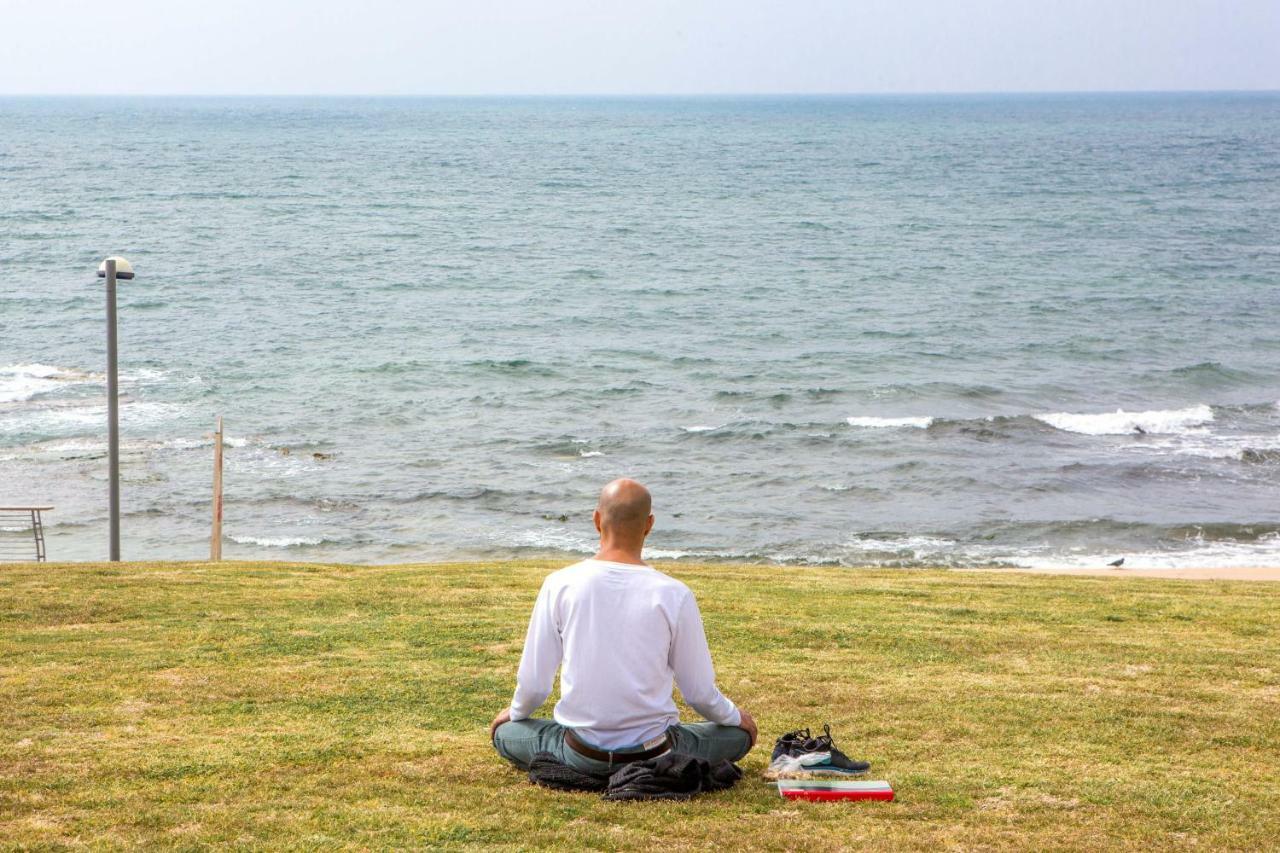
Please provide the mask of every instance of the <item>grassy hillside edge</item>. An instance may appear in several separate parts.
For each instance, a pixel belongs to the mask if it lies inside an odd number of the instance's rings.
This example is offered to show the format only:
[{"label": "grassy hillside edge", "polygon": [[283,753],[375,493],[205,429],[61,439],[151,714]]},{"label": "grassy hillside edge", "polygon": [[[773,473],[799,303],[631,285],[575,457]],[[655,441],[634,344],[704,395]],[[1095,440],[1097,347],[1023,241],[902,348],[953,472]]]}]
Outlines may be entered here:
[{"label": "grassy hillside edge", "polygon": [[[661,566],[697,592],[724,691],[757,715],[763,739],[737,789],[681,804],[616,804],[534,788],[490,751],[484,726],[510,695],[529,607],[550,562],[361,566],[264,563],[0,564],[0,847],[83,845],[440,846],[839,849],[865,846],[902,848],[1266,847],[1280,834],[1280,590],[1262,583],[687,564]],[[772,740],[786,729],[830,721],[845,751],[874,761],[872,777],[892,781],[896,803],[794,804],[758,780]]]}]

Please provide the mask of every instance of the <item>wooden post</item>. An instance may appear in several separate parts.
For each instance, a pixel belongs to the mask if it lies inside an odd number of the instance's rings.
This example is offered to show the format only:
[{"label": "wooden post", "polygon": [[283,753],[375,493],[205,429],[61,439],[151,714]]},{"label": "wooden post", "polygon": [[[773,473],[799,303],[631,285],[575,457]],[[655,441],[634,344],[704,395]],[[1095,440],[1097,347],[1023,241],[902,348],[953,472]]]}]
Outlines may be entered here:
[{"label": "wooden post", "polygon": [[222,417],[218,415],[214,437],[213,503],[212,508],[212,530],[210,544],[210,561],[220,561],[222,556],[223,486],[222,478],[223,458],[223,424]]}]

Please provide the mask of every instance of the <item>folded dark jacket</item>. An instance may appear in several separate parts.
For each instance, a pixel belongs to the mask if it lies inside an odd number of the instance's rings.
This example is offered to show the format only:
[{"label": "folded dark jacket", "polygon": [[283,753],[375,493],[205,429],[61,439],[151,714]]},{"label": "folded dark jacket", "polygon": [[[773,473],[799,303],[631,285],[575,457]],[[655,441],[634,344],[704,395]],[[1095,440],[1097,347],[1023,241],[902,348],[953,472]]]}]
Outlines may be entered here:
[{"label": "folded dark jacket", "polygon": [[536,785],[562,790],[585,791],[603,791],[607,786],[607,779],[582,772],[559,761],[551,752],[537,752],[532,758],[528,775],[529,780]]},{"label": "folded dark jacket", "polygon": [[726,760],[713,767],[705,760],[684,754],[669,752],[654,759],[628,764],[611,776],[603,799],[610,800],[662,799],[687,799],[698,794],[732,787],[742,776],[741,770]]},{"label": "folded dark jacket", "polygon": [[624,765],[606,780],[577,770],[560,762],[551,753],[541,752],[535,755],[530,765],[529,778],[532,783],[562,790],[604,791],[603,798],[607,800],[665,799],[687,799],[701,793],[725,789],[733,786],[742,776],[742,771],[731,762],[723,761],[714,766],[694,756],[670,752],[656,758]]}]

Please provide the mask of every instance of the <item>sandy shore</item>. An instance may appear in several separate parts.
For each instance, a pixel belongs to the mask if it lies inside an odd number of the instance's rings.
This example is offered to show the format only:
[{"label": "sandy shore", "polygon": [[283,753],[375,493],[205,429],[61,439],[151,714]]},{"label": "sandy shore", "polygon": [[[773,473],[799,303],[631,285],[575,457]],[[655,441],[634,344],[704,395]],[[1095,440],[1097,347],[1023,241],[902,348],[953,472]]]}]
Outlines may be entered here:
[{"label": "sandy shore", "polygon": [[1141,577],[1170,579],[1213,580],[1280,581],[1280,567],[1245,567],[1223,568],[1202,567],[1192,568],[1062,568],[1000,568],[966,569],[962,571],[979,571],[1098,576],[1117,577]]}]

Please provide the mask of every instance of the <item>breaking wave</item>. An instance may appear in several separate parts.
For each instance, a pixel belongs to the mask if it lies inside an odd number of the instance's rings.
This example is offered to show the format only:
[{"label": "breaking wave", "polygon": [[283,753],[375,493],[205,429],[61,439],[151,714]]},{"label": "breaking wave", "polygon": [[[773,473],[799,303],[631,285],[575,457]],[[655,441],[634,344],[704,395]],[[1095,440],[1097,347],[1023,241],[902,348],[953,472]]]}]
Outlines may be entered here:
[{"label": "breaking wave", "polygon": [[906,427],[923,429],[929,427],[935,420],[931,417],[911,417],[889,418],[862,416],[853,416],[846,418],[847,424],[854,427],[873,428],[899,428]]},{"label": "breaking wave", "polygon": [[288,548],[314,546],[333,542],[320,537],[270,537],[234,536],[227,537],[232,541],[238,544],[272,548]]},{"label": "breaking wave", "polygon": [[14,403],[27,401],[41,395],[53,392],[75,384],[94,381],[93,375],[82,371],[37,363],[0,366],[0,403]]},{"label": "breaking wave", "polygon": [[1093,436],[1144,433],[1161,435],[1168,434],[1184,434],[1199,430],[1215,420],[1213,409],[1204,403],[1184,409],[1129,412],[1119,409],[1114,412],[1090,414],[1068,413],[1055,413],[1032,415],[1035,419],[1063,431]]}]

